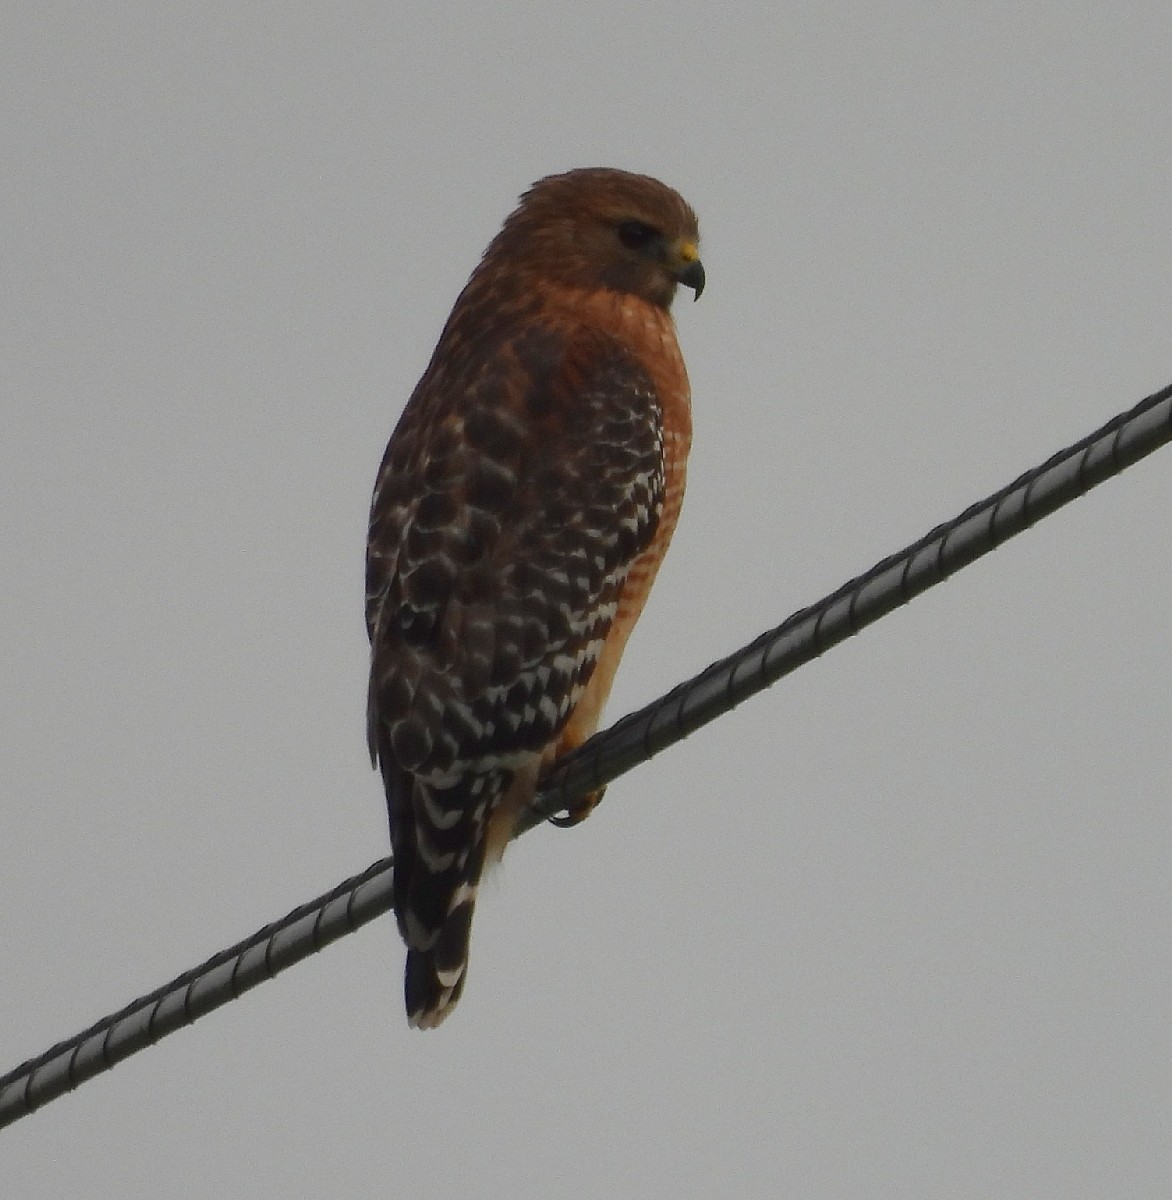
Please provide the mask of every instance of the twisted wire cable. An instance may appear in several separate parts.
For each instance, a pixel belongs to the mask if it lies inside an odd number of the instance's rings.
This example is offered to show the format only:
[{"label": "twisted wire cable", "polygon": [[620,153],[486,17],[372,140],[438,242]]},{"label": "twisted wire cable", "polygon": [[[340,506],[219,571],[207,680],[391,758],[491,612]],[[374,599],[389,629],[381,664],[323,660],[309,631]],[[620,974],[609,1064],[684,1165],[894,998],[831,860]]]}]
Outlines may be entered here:
[{"label": "twisted wire cable", "polygon": [[[1172,440],[1172,384],[999,490],[776,627],[590,740],[551,769],[517,831],[524,832],[562,810],[580,795],[601,787],[683,738],[988,552],[1058,508]],[[391,909],[391,859],[384,858],[273,924],[0,1077],[0,1128],[9,1124],[141,1050]]]}]

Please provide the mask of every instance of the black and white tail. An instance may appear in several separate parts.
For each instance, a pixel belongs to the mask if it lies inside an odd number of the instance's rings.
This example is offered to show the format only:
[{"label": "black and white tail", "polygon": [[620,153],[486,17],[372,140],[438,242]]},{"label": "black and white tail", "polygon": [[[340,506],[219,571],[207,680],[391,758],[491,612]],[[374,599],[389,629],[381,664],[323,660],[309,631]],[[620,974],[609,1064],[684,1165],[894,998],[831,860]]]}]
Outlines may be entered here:
[{"label": "black and white tail", "polygon": [[460,997],[466,977],[472,920],[478,887],[485,866],[487,822],[507,780],[500,772],[466,777],[449,788],[439,788],[397,771],[396,788],[388,787],[394,869],[393,888],[396,918],[407,948],[404,987],[408,1023],[414,1028],[435,1028],[447,1017]]}]

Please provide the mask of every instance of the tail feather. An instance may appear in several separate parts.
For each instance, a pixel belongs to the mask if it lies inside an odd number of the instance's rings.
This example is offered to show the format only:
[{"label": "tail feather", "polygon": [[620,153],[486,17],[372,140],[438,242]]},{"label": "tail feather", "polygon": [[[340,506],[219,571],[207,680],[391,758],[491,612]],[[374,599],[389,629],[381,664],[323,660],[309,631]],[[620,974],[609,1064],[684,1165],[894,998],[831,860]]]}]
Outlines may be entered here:
[{"label": "tail feather", "polygon": [[[486,787],[482,776],[471,797],[469,780],[448,789],[438,789],[418,779],[414,780],[410,848],[400,859],[400,848],[396,846],[395,875],[396,912],[408,950],[403,988],[409,1024],[416,1028],[435,1028],[450,1014],[462,992],[466,976],[473,914],[479,883],[485,864],[487,814],[507,781],[503,774]],[[400,860],[405,872],[400,879]],[[456,812],[459,819],[448,820]]]},{"label": "tail feather", "polygon": [[474,900],[474,894],[457,904],[442,928],[432,950],[408,949],[404,980],[405,1001],[409,1024],[415,1028],[434,1028],[442,1022],[454,1007],[462,992],[466,978]]}]

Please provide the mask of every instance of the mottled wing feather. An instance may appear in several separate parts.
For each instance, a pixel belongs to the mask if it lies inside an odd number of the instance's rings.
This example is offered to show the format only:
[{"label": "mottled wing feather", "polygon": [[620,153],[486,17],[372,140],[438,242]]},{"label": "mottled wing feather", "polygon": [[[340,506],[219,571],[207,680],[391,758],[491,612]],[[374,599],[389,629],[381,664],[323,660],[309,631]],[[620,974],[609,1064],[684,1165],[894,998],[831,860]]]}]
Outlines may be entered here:
[{"label": "mottled wing feather", "polygon": [[483,862],[485,827],[517,768],[534,762],[561,730],[594,671],[630,567],[655,534],[664,494],[662,413],[649,377],[627,349],[607,333],[528,322],[512,336],[501,336],[495,353],[433,359],[391,439],[375,488],[367,560],[367,618],[373,653],[367,724],[371,749],[386,782],[395,870],[396,913],[408,948],[408,1011],[446,1010],[462,988],[467,927]]},{"label": "mottled wing feather", "polygon": [[372,753],[442,787],[467,771],[512,767],[551,741],[590,677],[629,567],[654,535],[664,492],[660,409],[646,373],[614,339],[593,331],[570,337],[539,327],[509,343],[461,390],[431,388],[425,375],[391,442],[376,486],[368,551],[368,619],[373,648],[369,719]]}]

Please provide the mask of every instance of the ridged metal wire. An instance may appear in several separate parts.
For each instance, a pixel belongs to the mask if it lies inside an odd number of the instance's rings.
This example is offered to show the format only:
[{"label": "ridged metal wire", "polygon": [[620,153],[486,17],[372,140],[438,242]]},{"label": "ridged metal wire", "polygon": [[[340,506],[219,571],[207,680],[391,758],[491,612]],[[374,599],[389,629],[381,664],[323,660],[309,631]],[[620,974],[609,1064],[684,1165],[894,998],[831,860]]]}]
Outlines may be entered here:
[{"label": "ridged metal wire", "polygon": [[1117,474],[1172,439],[1172,388],[1171,384],[1077,442],[860,575],[810,607],[802,609],[727,658],[718,661],[646,707],[626,717],[564,759],[545,777],[540,795],[517,829],[521,833],[561,810],[574,798],[600,787],[663,750],[990,551],[1096,485]]},{"label": "ridged metal wire", "polygon": [[[552,769],[518,831],[523,832],[563,809],[581,794],[600,788],[901,605],[1172,439],[1172,389],[1171,385],[1089,435],[808,608],[594,738]],[[0,1077],[0,1127],[6,1126],[137,1052],[391,909],[391,861],[388,857],[148,995]]]}]

